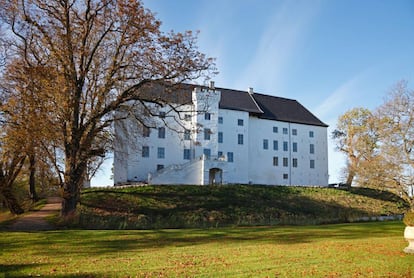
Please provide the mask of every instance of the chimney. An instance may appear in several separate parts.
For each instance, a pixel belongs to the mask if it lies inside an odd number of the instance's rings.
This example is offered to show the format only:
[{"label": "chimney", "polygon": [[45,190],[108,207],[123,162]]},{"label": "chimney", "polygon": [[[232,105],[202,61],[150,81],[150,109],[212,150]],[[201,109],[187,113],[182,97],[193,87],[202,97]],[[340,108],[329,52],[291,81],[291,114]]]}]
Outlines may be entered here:
[{"label": "chimney", "polygon": [[209,89],[215,90],[213,89],[215,89],[215,82],[214,81],[210,81],[209,85]]},{"label": "chimney", "polygon": [[248,88],[248,93],[250,94],[254,94],[253,88],[251,87]]}]

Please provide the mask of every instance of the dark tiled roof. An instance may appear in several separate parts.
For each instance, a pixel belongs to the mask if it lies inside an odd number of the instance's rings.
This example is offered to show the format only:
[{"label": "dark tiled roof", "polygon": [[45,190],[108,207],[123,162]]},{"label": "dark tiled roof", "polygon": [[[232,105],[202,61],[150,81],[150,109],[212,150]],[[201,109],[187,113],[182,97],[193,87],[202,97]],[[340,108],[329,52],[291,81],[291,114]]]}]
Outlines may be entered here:
[{"label": "dark tiled roof", "polygon": [[232,110],[245,111],[251,113],[263,113],[263,111],[259,108],[254,100],[251,95],[245,92],[241,91],[227,89],[221,88],[217,88],[221,93],[221,99],[219,104],[219,108]]},{"label": "dark tiled roof", "polygon": [[[222,88],[215,88],[222,93],[219,105],[219,109],[225,109],[249,112],[260,118],[279,121],[328,127],[320,120],[302,105],[295,100],[256,93],[250,94],[246,91],[235,90]],[[167,103],[188,104],[192,103],[192,91],[197,87],[207,88],[208,87],[189,84],[182,84],[171,86],[151,83],[140,93],[145,100]]]},{"label": "dark tiled roof", "polygon": [[264,113],[258,116],[259,118],[279,121],[296,123],[312,125],[323,126],[327,127],[327,125],[320,120],[296,100],[289,99],[278,97],[260,94],[255,93],[253,96],[257,103],[263,111]]}]

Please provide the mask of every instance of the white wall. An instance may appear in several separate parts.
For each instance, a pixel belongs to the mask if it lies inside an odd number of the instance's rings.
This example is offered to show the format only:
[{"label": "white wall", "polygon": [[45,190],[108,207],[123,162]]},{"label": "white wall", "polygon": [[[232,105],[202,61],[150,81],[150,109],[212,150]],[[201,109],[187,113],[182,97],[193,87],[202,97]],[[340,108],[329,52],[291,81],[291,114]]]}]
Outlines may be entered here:
[{"label": "white wall", "polygon": [[[229,183],[283,185],[328,185],[328,179],[327,128],[323,127],[266,120],[251,116],[247,112],[222,109],[218,109],[220,97],[220,92],[207,90],[202,92],[199,88],[193,94],[194,106],[182,106],[183,113],[179,116],[174,112],[168,113],[168,108],[161,108],[154,105],[152,109],[167,112],[166,118],[162,119],[154,117],[151,122],[154,126],[161,127],[167,125],[165,138],[158,138],[158,129],[152,129],[149,137],[142,137],[142,127],[131,119],[125,121],[123,129],[116,126],[116,136],[122,139],[116,141],[114,157],[114,178],[115,184],[129,181],[147,181],[149,173],[153,177],[152,183],[161,184],[207,184],[209,177],[208,173],[211,168],[217,167],[223,170],[222,177],[222,183]],[[210,148],[212,161],[202,164],[197,161],[205,148]],[[227,158],[228,151],[233,153],[233,162],[212,162],[217,158],[219,150]],[[194,150],[191,156],[196,162],[184,159],[184,149],[190,149]],[[142,146],[148,146],[150,150],[150,157],[142,157]],[[165,148],[165,158],[157,158],[157,148]],[[191,140],[184,140],[184,129],[192,130]],[[211,129],[210,140],[204,140],[204,128]],[[165,169],[163,175],[157,175],[157,165],[164,165]],[[263,149],[263,139],[268,139],[268,150]],[[218,144],[218,135],[221,131],[223,135],[223,142]],[[243,144],[238,144],[238,134],[243,135]],[[273,149],[273,140],[278,140],[278,150]],[[273,157],[278,157],[278,166],[273,165]],[[283,166],[283,158],[288,158],[288,167]],[[206,110],[211,116],[208,121],[203,114]],[[191,115],[191,120],[184,120],[185,113]],[[283,147],[284,142],[288,142],[288,150],[284,151]],[[310,144],[314,144],[314,153],[310,154]],[[315,168],[311,170],[310,163],[313,159],[315,163]],[[297,151],[293,152],[293,143],[297,143]],[[293,167],[293,159],[297,159],[297,168]],[[238,120],[243,120],[243,126],[238,125]],[[183,169],[174,165],[187,165]],[[223,123],[219,124],[219,117],[223,118]],[[283,133],[283,128],[287,128],[287,134]],[[273,127],[277,127],[277,132],[273,132]],[[309,132],[313,132],[313,137],[309,137]],[[293,130],[297,131],[296,135],[292,134]]]},{"label": "white wall", "polygon": [[[328,185],[327,145],[326,128],[314,126],[282,122],[260,119],[256,117],[250,117],[250,123],[249,174],[251,182],[259,184],[294,185]],[[268,139],[268,149],[263,149],[263,140]],[[310,154],[310,144],[314,144],[315,151],[314,154]],[[311,158],[315,161],[315,168],[311,170],[310,165]],[[273,162],[273,157],[278,157],[278,165],[274,167]],[[278,141],[278,149],[274,150],[273,145],[273,141]],[[297,143],[297,152],[293,151],[293,143]],[[293,159],[297,159],[297,168],[293,167]],[[310,139],[309,134],[310,130],[314,133],[314,137]],[[287,151],[284,150],[284,142],[287,142],[288,147]],[[284,166],[283,161],[286,157],[288,164]],[[277,127],[277,133],[273,131],[273,127]],[[283,128],[287,129],[287,134],[283,133]],[[293,129],[297,131],[296,135],[292,134]]]}]

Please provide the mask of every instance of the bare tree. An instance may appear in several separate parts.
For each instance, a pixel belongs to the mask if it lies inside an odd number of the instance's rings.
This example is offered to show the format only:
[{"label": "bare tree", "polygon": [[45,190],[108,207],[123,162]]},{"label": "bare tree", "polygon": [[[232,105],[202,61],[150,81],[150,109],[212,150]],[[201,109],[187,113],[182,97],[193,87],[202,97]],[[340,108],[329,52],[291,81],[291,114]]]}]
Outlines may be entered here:
[{"label": "bare tree", "polygon": [[[196,44],[196,37],[192,32],[178,33],[172,32],[165,34],[160,31],[160,23],[149,10],[145,9],[140,1],[130,0],[62,0],[58,1],[38,0],[0,0],[2,23],[9,25],[9,31],[13,34],[7,42],[14,55],[23,58],[26,66],[33,69],[38,67],[47,68],[50,76],[42,81],[47,84],[56,83],[54,90],[47,90],[46,102],[55,104],[54,110],[49,111],[49,117],[56,121],[54,128],[62,144],[58,146],[62,149],[64,166],[62,184],[63,193],[62,216],[68,216],[75,212],[81,186],[86,174],[88,163],[93,157],[105,155],[106,136],[116,118],[116,110],[124,104],[134,102],[144,106],[149,102],[165,105],[167,101],[163,94],[150,97],[141,95],[143,91],[150,91],[154,81],[168,82],[172,85],[208,76],[214,72],[214,61],[198,51]],[[143,123],[145,115],[140,115]]]}]

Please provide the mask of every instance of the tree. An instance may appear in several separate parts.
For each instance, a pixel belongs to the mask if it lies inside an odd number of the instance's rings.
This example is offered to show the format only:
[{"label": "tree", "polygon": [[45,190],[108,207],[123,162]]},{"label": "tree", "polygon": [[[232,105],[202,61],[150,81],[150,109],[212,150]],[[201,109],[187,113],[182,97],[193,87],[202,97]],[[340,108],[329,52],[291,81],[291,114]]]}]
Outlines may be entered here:
[{"label": "tree", "polygon": [[[41,80],[40,87],[55,83],[54,91],[48,89],[43,101],[55,104],[54,109],[48,112],[48,117],[56,122],[55,128],[64,163],[62,183],[63,198],[62,215],[68,216],[75,212],[80,190],[90,161],[96,157],[105,155],[108,134],[113,123],[117,118],[115,112],[124,104],[145,106],[149,101],[165,105],[166,99],[159,95],[149,98],[147,93],[144,100],[142,92],[150,90],[155,81],[167,82],[173,85],[211,75],[214,70],[214,61],[198,51],[196,44],[196,35],[189,31],[182,33],[171,32],[167,34],[160,31],[160,23],[149,10],[145,9],[140,1],[130,0],[62,0],[58,1],[38,0],[0,0],[2,22],[8,25],[11,35],[7,42],[13,53],[24,61],[26,67],[32,69],[40,68],[47,71],[50,76]],[[146,115],[139,115],[143,122]],[[16,76],[20,75],[17,69]]]},{"label": "tree", "polygon": [[361,164],[367,161],[371,161],[375,154],[375,151],[377,147],[378,137],[378,133],[376,124],[376,119],[372,113],[368,109],[362,108],[355,108],[348,111],[339,117],[336,129],[332,133],[332,137],[335,141],[338,150],[346,154],[348,162],[347,167],[347,175],[346,184],[351,185],[355,177],[361,168]]},{"label": "tree", "polygon": [[405,199],[409,201],[414,209],[413,189],[414,185],[414,90],[409,89],[406,81],[401,81],[393,88],[382,106],[378,108],[378,114],[381,118],[381,130],[380,137],[381,145],[380,145],[383,162],[387,164],[387,170],[389,174],[385,180],[388,188],[399,194],[402,194]]}]

